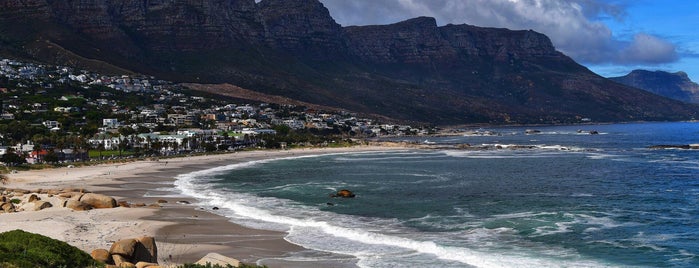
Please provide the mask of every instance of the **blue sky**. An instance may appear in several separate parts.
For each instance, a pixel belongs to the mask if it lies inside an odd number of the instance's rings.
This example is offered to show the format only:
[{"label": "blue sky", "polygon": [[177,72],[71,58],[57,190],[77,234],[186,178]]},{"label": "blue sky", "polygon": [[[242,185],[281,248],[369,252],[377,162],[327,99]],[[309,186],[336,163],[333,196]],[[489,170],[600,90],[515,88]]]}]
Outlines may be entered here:
[{"label": "blue sky", "polygon": [[465,23],[478,26],[517,29],[531,29],[548,35],[558,50],[563,52],[602,76],[621,76],[635,69],[660,70],[671,72],[685,71],[693,81],[699,82],[699,35],[696,29],[699,25],[699,1],[695,0],[492,0],[320,0],[329,10],[334,19],[343,26],[355,25],[388,24],[419,16],[435,16],[439,25]]}]

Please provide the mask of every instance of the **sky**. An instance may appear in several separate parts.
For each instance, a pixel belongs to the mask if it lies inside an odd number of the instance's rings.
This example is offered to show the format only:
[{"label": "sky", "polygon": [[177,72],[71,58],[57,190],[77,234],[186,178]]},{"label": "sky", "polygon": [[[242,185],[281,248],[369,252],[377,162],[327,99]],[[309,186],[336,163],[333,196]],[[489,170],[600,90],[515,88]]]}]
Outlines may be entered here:
[{"label": "sky", "polygon": [[335,21],[343,26],[358,25],[389,24],[420,16],[435,17],[440,26],[448,24],[467,24],[485,27],[507,28],[517,30],[531,29],[549,36],[556,48],[598,74],[607,77],[624,75],[635,69],[656,70],[671,72],[685,71],[693,81],[699,82],[699,0],[320,0],[328,9]]}]

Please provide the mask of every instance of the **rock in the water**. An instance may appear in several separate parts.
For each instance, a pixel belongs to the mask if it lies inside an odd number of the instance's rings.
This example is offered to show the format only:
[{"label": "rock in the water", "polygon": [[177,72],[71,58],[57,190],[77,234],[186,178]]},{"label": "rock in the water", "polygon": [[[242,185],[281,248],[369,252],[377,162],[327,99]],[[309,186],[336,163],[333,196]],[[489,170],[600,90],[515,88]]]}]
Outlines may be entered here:
[{"label": "rock in the water", "polygon": [[234,267],[238,267],[240,265],[240,261],[229,257],[227,257],[217,253],[209,253],[201,259],[194,264],[208,265],[206,264],[209,263],[213,266],[218,265],[225,267],[228,265],[230,265]]},{"label": "rock in the water", "polygon": [[355,196],[355,194],[349,190],[343,189],[339,191],[332,197],[350,198],[354,198]]},{"label": "rock in the water", "polygon": [[79,200],[84,203],[88,204],[94,208],[113,208],[117,206],[116,200],[112,197],[106,195],[93,193],[87,193],[82,195]]},{"label": "rock in the water", "polygon": [[[135,239],[123,239],[113,243],[109,251],[111,255],[113,255],[117,254],[129,259],[133,256],[136,244],[137,244],[137,240]],[[115,259],[115,264],[119,265],[116,261]]]},{"label": "rock in the water", "polygon": [[135,262],[157,263],[157,249],[156,242],[154,237],[147,236],[143,236],[136,239],[137,243],[135,245],[134,251],[132,256],[133,256],[132,260]]},{"label": "rock in the water", "polygon": [[102,263],[107,263],[111,262],[111,256],[107,250],[105,249],[96,249],[92,251],[90,255],[95,260]]}]

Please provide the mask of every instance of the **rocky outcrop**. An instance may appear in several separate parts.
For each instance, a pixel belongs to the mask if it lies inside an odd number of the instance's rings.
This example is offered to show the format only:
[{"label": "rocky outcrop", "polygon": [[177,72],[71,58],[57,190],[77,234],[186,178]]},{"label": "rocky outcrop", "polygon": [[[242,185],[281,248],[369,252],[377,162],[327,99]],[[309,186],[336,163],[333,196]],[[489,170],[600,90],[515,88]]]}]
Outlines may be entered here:
[{"label": "rocky outcrop", "polygon": [[96,249],[92,251],[90,255],[95,260],[102,263],[108,263],[112,262],[112,259],[110,254],[108,250],[104,249]]},{"label": "rocky outcrop", "polygon": [[[109,264],[113,264],[119,267],[159,267],[157,261],[157,248],[155,238],[146,236],[133,239],[124,239],[114,242],[108,252],[109,257],[111,261],[103,262]],[[92,252],[98,251],[102,253],[107,250],[99,249]],[[104,257],[99,254],[100,259]],[[93,258],[97,259],[93,254]]]},{"label": "rocky outcrop", "polygon": [[114,208],[119,206],[126,207],[140,207],[159,208],[162,206],[157,203],[147,205],[143,203],[133,205],[125,200],[118,202],[113,197],[101,194],[94,193],[90,193],[84,189],[78,188],[52,189],[38,189],[33,191],[22,189],[15,189],[0,187],[0,213],[8,213],[26,211],[34,211],[46,209],[54,207],[71,209],[75,211],[84,211],[94,209],[99,209]]},{"label": "rocky outcrop", "polygon": [[111,255],[115,255],[116,254],[127,257],[131,257],[133,255],[137,241],[136,239],[123,239],[113,243],[109,251]]},{"label": "rocky outcrop", "polygon": [[157,263],[157,259],[158,253],[156,242],[154,237],[144,236],[136,239],[137,243],[134,248],[134,252],[132,258],[136,260],[148,263]]}]

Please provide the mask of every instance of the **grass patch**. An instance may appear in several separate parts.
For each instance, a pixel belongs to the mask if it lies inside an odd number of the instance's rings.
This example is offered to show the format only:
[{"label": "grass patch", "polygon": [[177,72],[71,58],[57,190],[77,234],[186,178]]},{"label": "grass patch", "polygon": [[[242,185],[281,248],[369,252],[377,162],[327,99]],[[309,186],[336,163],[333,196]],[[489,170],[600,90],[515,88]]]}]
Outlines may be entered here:
[{"label": "grass patch", "polygon": [[56,240],[48,237],[19,230],[0,233],[0,267],[22,268],[29,267],[45,268],[52,267],[72,267],[81,268],[104,267],[104,265],[95,261],[85,252],[62,241]]},{"label": "grass patch", "polygon": [[88,154],[91,159],[97,159],[101,156],[103,157],[107,157],[116,156],[114,157],[123,156],[129,156],[134,154],[133,152],[129,151],[122,151],[121,153],[117,150],[103,150],[105,151],[90,150]]}]

